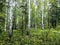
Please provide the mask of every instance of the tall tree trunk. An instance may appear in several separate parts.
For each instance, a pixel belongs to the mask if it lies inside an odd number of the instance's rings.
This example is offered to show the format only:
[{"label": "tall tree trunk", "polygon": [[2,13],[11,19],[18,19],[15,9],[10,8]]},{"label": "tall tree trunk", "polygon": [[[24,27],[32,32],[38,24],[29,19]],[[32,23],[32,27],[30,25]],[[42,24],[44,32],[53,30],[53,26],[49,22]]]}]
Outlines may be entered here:
[{"label": "tall tree trunk", "polygon": [[30,4],[30,0],[28,0],[28,28],[27,35],[30,35],[30,25],[31,13]]},{"label": "tall tree trunk", "polygon": [[42,0],[42,29],[44,29],[44,0]]},{"label": "tall tree trunk", "polygon": [[13,4],[12,6],[13,1],[11,0],[10,1],[10,5],[9,3],[10,7],[10,12],[9,16],[10,14],[9,19],[10,22],[8,23],[10,23],[9,30],[10,28],[9,33],[9,38],[11,39],[13,31],[12,28],[12,24],[13,26],[12,22],[13,16],[12,11],[13,7],[12,9]]}]

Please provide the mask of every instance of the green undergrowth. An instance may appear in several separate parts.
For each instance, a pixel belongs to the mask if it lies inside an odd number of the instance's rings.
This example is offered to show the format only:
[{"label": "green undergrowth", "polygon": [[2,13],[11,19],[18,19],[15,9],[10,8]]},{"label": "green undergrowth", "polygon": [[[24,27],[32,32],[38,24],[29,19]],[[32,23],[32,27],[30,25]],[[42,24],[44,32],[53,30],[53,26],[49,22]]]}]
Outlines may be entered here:
[{"label": "green undergrowth", "polygon": [[0,35],[0,45],[60,45],[60,33],[57,33],[60,31],[55,32],[53,31],[57,31],[53,29],[47,30],[49,29],[43,30],[38,30],[40,29],[35,30],[31,29],[30,31],[30,35],[28,35],[30,36],[26,35],[26,30],[23,34],[23,37],[21,34],[21,30],[15,30],[13,31],[13,35],[11,40],[10,41],[8,35],[9,37],[8,33],[9,35],[8,31],[6,32],[3,31]]}]

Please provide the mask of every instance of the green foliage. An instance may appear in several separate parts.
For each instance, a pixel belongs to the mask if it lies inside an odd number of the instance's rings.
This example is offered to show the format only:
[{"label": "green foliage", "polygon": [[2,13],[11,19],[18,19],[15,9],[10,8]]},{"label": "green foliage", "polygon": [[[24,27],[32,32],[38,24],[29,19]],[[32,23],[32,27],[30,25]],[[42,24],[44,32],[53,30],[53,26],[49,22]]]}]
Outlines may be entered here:
[{"label": "green foliage", "polygon": [[1,18],[5,18],[5,14],[0,12],[0,16]]},{"label": "green foliage", "polygon": [[[18,31],[14,30],[14,34],[13,34],[12,40],[10,42],[8,37],[8,31],[7,32],[4,32],[2,33],[2,36],[0,37],[0,41],[1,41],[0,43],[2,45],[4,44],[4,45],[10,45],[11,44],[11,45],[60,45],[59,41],[60,42],[60,36],[59,35],[60,35],[60,33],[58,33],[58,31],[57,32],[54,32],[54,30],[51,30],[49,31],[49,30],[45,30],[44,32],[43,30],[31,30],[31,34],[30,37],[26,35],[22,36],[20,32],[22,32],[19,30]],[[1,37],[2,37],[2,38]],[[2,41],[3,40],[3,41]]]},{"label": "green foliage", "polygon": [[[49,22],[51,26],[51,27],[56,28],[58,20],[56,19],[58,19],[58,15],[57,12],[58,6],[56,0],[50,0],[49,3],[51,4],[50,7],[48,14],[49,13],[48,17],[49,15],[49,18],[50,22]],[[54,23],[55,23],[55,24],[54,25]]]},{"label": "green foliage", "polygon": [[[8,16],[5,16],[4,12],[3,12],[3,10],[6,11],[6,9],[5,9],[6,7],[4,7],[5,5],[4,5],[5,0],[0,0],[0,19],[2,19],[3,21],[0,20],[0,45],[60,45],[60,26],[57,27],[57,28],[55,28],[56,30],[52,29],[49,30],[47,29],[47,30],[41,30],[36,28],[36,29],[31,29],[31,31],[30,31],[30,37],[25,34],[28,32],[26,30],[23,30],[23,36],[21,35],[22,34],[22,30],[24,26],[26,26],[25,28],[27,28],[27,24],[28,24],[28,12],[27,12],[28,11],[28,8],[27,8],[28,6],[27,0],[26,1],[24,0],[24,2],[22,2],[22,0],[18,0],[18,2],[17,3],[19,3],[19,5],[16,7],[16,10],[14,10],[14,6],[12,12],[14,12],[13,15],[16,15],[16,18],[15,18],[16,22],[14,20],[13,25],[14,25],[14,23],[19,23],[17,24],[19,29],[19,30],[15,30],[13,31],[13,36],[11,41],[9,40],[9,37],[8,37],[9,35],[8,35],[8,31],[5,32],[3,30],[4,28],[5,19],[7,17],[8,18],[7,20],[7,22],[9,26],[9,22],[8,22],[9,17],[8,17],[10,12],[9,12],[9,6],[7,8],[8,9],[8,12],[7,12],[8,14],[7,14]],[[57,3],[56,0],[49,0],[49,3],[51,3],[53,5],[51,6],[50,10],[49,7],[47,7],[48,5],[47,5],[47,0],[44,1],[44,23],[45,23],[45,27],[48,25],[47,19],[48,20],[48,18],[51,19],[54,14],[54,18],[52,19],[57,20],[57,18],[60,16],[60,9],[57,7]],[[35,5],[33,4],[33,0],[31,0],[31,25],[35,25],[36,22],[37,27],[39,25],[39,28],[41,27],[39,24],[41,24],[42,21],[42,11],[41,10],[42,9],[42,6],[43,5],[42,3],[41,0],[37,0],[37,8],[35,8]],[[21,6],[20,3],[24,3]],[[59,31],[56,32],[56,30],[59,30]],[[56,12],[56,10],[58,11]],[[15,13],[14,11],[16,11]],[[24,23],[22,24],[22,22]],[[47,7],[47,8],[46,7]],[[57,9],[58,9],[58,10]],[[18,19],[18,20],[17,19]],[[49,22],[50,23],[50,22]],[[38,24],[38,25],[37,24]],[[51,24],[50,24],[51,25]],[[17,27],[17,26],[16,26]],[[9,28],[9,27],[8,27]],[[22,28],[22,29],[21,28]]]},{"label": "green foliage", "polygon": [[4,0],[0,0],[0,12],[3,12],[3,7],[5,6],[4,2],[6,1]]},{"label": "green foliage", "polygon": [[0,13],[0,33],[2,33],[2,31],[4,28],[4,23],[5,19],[3,18],[5,18],[3,13]]}]

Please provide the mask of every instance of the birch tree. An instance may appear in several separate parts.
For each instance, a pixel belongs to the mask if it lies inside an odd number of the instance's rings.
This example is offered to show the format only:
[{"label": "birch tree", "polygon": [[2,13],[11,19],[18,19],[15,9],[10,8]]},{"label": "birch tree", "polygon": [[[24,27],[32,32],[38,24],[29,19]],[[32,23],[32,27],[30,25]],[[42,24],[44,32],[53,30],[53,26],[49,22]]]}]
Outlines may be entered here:
[{"label": "birch tree", "polygon": [[44,29],[44,0],[41,0],[42,4],[42,29]]},{"label": "birch tree", "polygon": [[10,0],[9,4],[10,8],[9,19],[10,26],[9,27],[9,36],[10,40],[13,32],[12,28],[13,24],[12,18],[13,20],[13,15],[12,11],[13,7],[12,8],[13,4],[12,6],[13,2],[14,1]]},{"label": "birch tree", "polygon": [[28,28],[27,35],[31,34],[30,33],[30,25],[31,13],[30,2],[30,0],[28,0]]}]

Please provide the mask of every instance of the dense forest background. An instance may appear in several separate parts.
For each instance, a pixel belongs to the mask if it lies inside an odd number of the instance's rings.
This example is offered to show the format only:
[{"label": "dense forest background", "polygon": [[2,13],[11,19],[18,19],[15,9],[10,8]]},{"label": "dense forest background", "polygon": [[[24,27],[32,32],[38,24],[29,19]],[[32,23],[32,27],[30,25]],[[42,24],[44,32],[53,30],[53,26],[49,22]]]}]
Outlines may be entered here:
[{"label": "dense forest background", "polygon": [[0,45],[60,45],[60,0],[0,0]]}]

